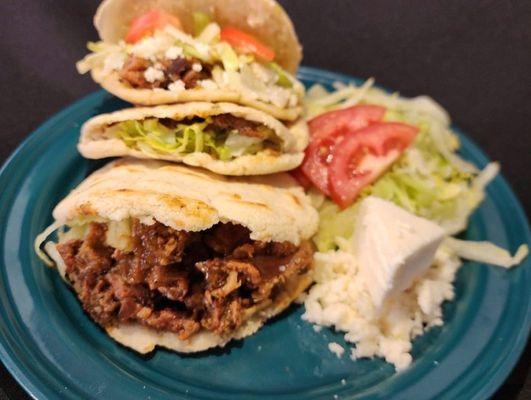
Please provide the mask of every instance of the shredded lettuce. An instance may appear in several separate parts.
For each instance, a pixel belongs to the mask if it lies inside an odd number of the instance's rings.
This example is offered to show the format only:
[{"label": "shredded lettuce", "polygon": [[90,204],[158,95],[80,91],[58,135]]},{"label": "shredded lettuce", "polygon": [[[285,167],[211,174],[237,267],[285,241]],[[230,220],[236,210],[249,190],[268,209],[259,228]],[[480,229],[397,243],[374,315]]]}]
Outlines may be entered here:
[{"label": "shredded lettuce", "polygon": [[210,19],[209,15],[203,12],[195,12],[194,11],[193,16],[194,35],[199,36],[209,24],[210,23]]},{"label": "shredded lettuce", "polygon": [[[132,251],[132,222],[130,218],[118,221],[107,220],[100,217],[78,217],[69,221],[67,225],[56,221],[49,226],[35,238],[34,245],[34,249],[38,257],[51,267],[62,259],[57,252],[55,246],[57,243],[50,241],[46,242],[51,235],[56,231],[57,235],[58,243],[63,243],[72,240],[79,240],[85,237],[90,222],[98,222],[107,224],[106,240],[106,244],[112,247],[125,251]],[[57,265],[62,275],[64,275],[64,266]]]},{"label": "shredded lettuce", "polygon": [[251,153],[255,153],[261,149],[262,143],[262,139],[258,138],[235,134],[229,134],[225,142],[225,146],[230,149],[232,156],[240,156]]},{"label": "shredded lettuce", "polygon": [[445,239],[445,244],[460,257],[466,259],[508,268],[518,265],[528,254],[529,252],[528,246],[524,244],[520,245],[513,257],[507,250],[501,248],[490,242],[484,241],[469,241],[461,240],[450,237]]},{"label": "shredded lettuce", "polygon": [[[420,124],[420,133],[413,145],[392,167],[389,172],[383,175],[376,183],[365,190],[362,194],[367,195],[371,194],[391,201],[411,212],[436,222],[440,225],[450,234],[454,234],[466,228],[469,216],[484,198],[484,185],[476,184],[477,175],[459,168],[448,160],[437,148],[430,133],[430,124]],[[447,144],[453,143],[456,149],[458,145],[457,138],[447,131],[448,136],[446,140]]]},{"label": "shredded lettuce", "polygon": [[272,61],[269,65],[270,67],[275,73],[277,77],[277,81],[276,82],[279,86],[287,88],[291,88],[293,85],[293,83],[289,77],[289,76],[286,71],[276,63]]},{"label": "shredded lettuce", "polygon": [[105,43],[100,41],[101,42],[93,42],[89,41],[86,46],[88,47],[86,48],[92,52],[97,52],[105,50]]},{"label": "shredded lettuce", "polygon": [[187,123],[177,123],[175,127],[171,128],[163,124],[157,118],[149,118],[141,121],[131,120],[121,122],[115,125],[112,131],[129,147],[138,149],[149,154],[171,153],[186,154],[201,152],[207,153],[223,161],[227,161],[244,154],[255,154],[263,149],[268,144],[261,139],[249,138],[234,131],[221,134],[209,129],[210,119],[202,122]]},{"label": "shredded lettuce", "polygon": [[[458,137],[450,128],[450,120],[445,110],[429,97],[424,96],[408,99],[372,87],[374,81],[370,80],[358,87],[352,85],[336,84],[334,93],[318,85],[310,88],[307,94],[307,107],[311,117],[327,111],[359,104],[375,104],[384,106],[388,109],[384,120],[404,122],[419,127],[420,131],[415,141],[399,160],[381,177],[373,184],[363,190],[358,201],[370,194],[390,201],[417,215],[432,220],[444,228],[448,235],[453,235],[465,229],[470,215],[484,199],[486,187],[499,171],[499,165],[495,163],[488,164],[483,171],[478,171],[475,166],[461,158],[457,153],[460,145]],[[337,248],[341,242],[351,237],[355,226],[357,202],[343,211],[327,198],[320,207],[320,228],[314,240],[320,252]]]},{"label": "shredded lettuce", "polygon": [[38,257],[48,266],[53,266],[54,262],[45,251],[42,250],[42,246],[49,236],[62,226],[59,222],[55,221],[36,237],[34,241],[34,250]]},{"label": "shredded lettuce", "polygon": [[320,252],[325,252],[339,247],[339,242],[343,239],[352,237],[356,223],[356,218],[358,206],[358,202],[343,210],[330,200],[326,199],[319,208],[319,228],[317,234],[312,238]]},{"label": "shredded lettuce", "polygon": [[224,67],[225,71],[229,71],[230,72],[239,70],[239,61],[238,56],[231,46],[227,43],[223,42],[216,45],[219,53],[219,56]]},{"label": "shredded lettuce", "polygon": [[352,85],[336,84],[335,87],[336,90],[332,92],[328,92],[322,85],[315,85],[310,88],[306,94],[307,117],[311,118],[328,111],[335,109],[348,107],[357,104],[366,93],[369,88],[373,85],[374,79],[371,78],[359,87]]},{"label": "shredded lettuce", "polygon": [[149,36],[131,44],[123,41],[113,44],[101,42],[89,43],[88,47],[91,52],[76,64],[79,73],[83,74],[96,69],[104,76],[117,73],[122,70],[129,57],[133,56],[149,60],[150,64],[156,69],[160,69],[159,64],[169,59],[184,56],[189,59],[196,59],[211,66],[212,79],[204,79],[198,86],[235,91],[246,97],[266,102],[280,108],[290,108],[300,104],[304,91],[303,85],[276,63],[269,63],[258,60],[252,55],[239,52],[227,42],[220,40],[221,26],[210,20],[207,14],[195,13],[193,17],[194,36],[169,25]]},{"label": "shredded lettuce", "polygon": [[107,71],[121,68],[126,57],[124,52],[119,45],[105,43],[100,41],[101,42],[87,42],[87,48],[92,52],[76,63],[76,68],[80,74],[84,74],[96,67],[102,66]]},{"label": "shredded lettuce", "polygon": [[201,33],[197,38],[200,41],[204,43],[210,44],[214,44],[219,42],[220,38],[220,29],[219,25],[214,23],[210,23],[205,27]]},{"label": "shredded lettuce", "polygon": [[210,56],[207,54],[198,50],[197,48],[189,44],[181,43],[177,42],[175,43],[183,48],[183,53],[188,57],[195,58],[199,60],[204,62],[208,62],[211,61]]}]

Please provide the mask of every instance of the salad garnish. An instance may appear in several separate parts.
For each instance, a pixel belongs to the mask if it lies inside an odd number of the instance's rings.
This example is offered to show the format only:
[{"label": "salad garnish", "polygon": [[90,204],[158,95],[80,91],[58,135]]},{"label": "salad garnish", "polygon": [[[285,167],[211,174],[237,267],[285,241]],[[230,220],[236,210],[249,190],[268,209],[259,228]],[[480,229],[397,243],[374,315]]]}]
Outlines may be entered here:
[{"label": "salad garnish", "polygon": [[[332,92],[321,85],[314,85],[307,92],[306,103],[311,133],[311,139],[302,168],[292,173],[309,191],[320,214],[320,227],[314,241],[319,251],[339,249],[341,242],[352,237],[356,224],[356,213],[359,202],[364,198],[371,195],[388,200],[417,215],[432,220],[444,228],[448,236],[456,235],[467,227],[469,217],[484,199],[487,185],[495,178],[499,171],[499,163],[488,163],[482,171],[459,155],[460,141],[458,135],[453,131],[448,113],[429,96],[406,98],[374,86],[374,79],[369,79],[361,85],[334,83]],[[362,177],[335,172],[335,177],[342,175],[340,191],[344,189],[349,195],[341,197],[334,194],[328,185],[330,166],[335,165],[325,143],[336,144],[336,136],[345,136],[345,132],[354,132],[373,127],[379,124],[403,124],[412,130],[404,136],[411,139],[410,145],[400,144],[400,155],[390,162],[390,167],[377,165],[382,173],[363,185],[359,184],[371,174]],[[479,251],[476,242],[460,241],[458,246],[454,240],[452,248],[459,249],[459,254],[464,258],[500,265],[508,265],[506,251],[492,244],[485,252]],[[518,249],[516,260],[524,258],[528,251],[526,244]],[[318,147],[325,148],[324,158],[315,157]],[[338,153],[347,152],[343,144]]]}]

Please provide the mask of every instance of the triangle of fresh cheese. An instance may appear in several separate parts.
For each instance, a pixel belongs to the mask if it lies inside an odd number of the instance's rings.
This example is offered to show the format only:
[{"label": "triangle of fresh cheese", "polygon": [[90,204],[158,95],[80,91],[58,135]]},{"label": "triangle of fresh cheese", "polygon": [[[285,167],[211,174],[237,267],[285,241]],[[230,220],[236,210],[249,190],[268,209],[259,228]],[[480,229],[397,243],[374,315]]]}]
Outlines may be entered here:
[{"label": "triangle of fresh cheese", "polygon": [[410,287],[414,280],[423,274],[432,264],[436,251],[444,237],[445,233],[441,227],[429,220],[416,216],[388,201],[373,196],[369,196],[362,201],[359,207],[357,222],[353,239],[353,247],[358,263],[358,274],[371,296],[375,306],[378,310],[388,297],[392,297]]}]

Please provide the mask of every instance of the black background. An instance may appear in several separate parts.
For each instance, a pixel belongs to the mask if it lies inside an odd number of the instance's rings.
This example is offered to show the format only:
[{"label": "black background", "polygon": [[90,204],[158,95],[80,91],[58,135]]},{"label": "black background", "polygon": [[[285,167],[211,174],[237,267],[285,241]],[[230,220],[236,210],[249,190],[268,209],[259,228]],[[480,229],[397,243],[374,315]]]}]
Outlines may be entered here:
[{"label": "black background", "polygon": [[[529,215],[531,211],[530,159],[531,151],[531,133],[529,127],[531,112],[531,1],[442,1],[426,0],[404,1],[286,0],[281,2],[293,19],[304,48],[304,64],[346,73],[362,78],[375,77],[379,84],[392,88],[407,96],[429,94],[444,106],[458,125],[495,160],[501,161],[503,173],[515,190]],[[87,77],[76,74],[74,63],[86,53],[84,42],[98,38],[90,22],[99,1],[94,0],[0,0],[0,127],[0,164],[28,134],[51,115],[78,98],[99,88]],[[531,356],[529,347],[515,370],[496,395],[496,399],[530,399],[529,366]],[[0,367],[0,398],[18,399],[27,397],[6,371]]]}]

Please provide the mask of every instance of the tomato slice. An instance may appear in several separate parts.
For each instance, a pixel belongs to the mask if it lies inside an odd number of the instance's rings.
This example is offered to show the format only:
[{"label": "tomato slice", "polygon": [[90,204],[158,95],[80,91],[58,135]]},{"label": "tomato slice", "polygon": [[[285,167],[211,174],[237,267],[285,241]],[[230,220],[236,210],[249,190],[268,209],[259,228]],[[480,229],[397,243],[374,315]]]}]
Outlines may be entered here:
[{"label": "tomato slice", "polygon": [[344,134],[358,130],[365,127],[374,122],[381,121],[386,111],[384,107],[368,105],[359,105],[343,109],[325,113],[309,121],[308,124],[310,129],[311,141],[306,151],[306,156],[301,168],[307,177],[320,191],[329,196],[332,195],[329,188],[328,167],[332,158],[331,154],[336,143]]},{"label": "tomato slice", "polygon": [[331,194],[329,189],[328,178],[328,167],[331,157],[331,152],[335,144],[335,138],[328,138],[326,139],[322,139],[312,143],[307,147],[304,161],[300,168],[313,185],[317,187],[320,191],[328,196]]},{"label": "tomato slice", "polygon": [[328,112],[320,115],[312,119],[308,123],[312,137],[312,140],[342,133],[345,131],[349,132],[363,128],[374,122],[378,122],[382,120],[386,111],[385,107],[373,105],[357,105],[347,108]]},{"label": "tomato slice", "polygon": [[349,206],[356,198],[364,187],[375,181],[393,162],[397,160],[418,134],[418,128],[402,123],[376,123],[360,130],[348,133],[338,142],[334,148],[329,168],[329,179],[331,196],[334,201],[343,208]]},{"label": "tomato slice", "polygon": [[293,170],[289,171],[290,175],[305,189],[309,189],[312,185],[312,183],[306,176],[303,172],[301,168],[300,167]]},{"label": "tomato slice", "polygon": [[220,36],[221,40],[228,43],[235,48],[244,53],[251,53],[266,61],[273,61],[275,57],[275,52],[256,38],[234,27],[226,27],[221,29]]},{"label": "tomato slice", "polygon": [[134,19],[132,22],[129,30],[125,37],[125,41],[129,43],[134,43],[146,36],[152,35],[155,31],[155,30],[163,28],[168,25],[172,25],[178,29],[182,29],[182,25],[178,17],[160,10],[152,10]]}]

